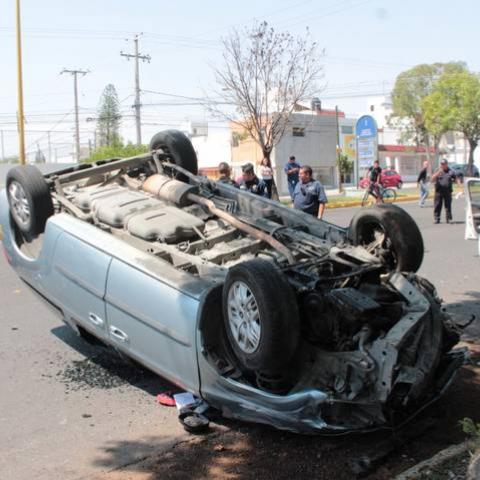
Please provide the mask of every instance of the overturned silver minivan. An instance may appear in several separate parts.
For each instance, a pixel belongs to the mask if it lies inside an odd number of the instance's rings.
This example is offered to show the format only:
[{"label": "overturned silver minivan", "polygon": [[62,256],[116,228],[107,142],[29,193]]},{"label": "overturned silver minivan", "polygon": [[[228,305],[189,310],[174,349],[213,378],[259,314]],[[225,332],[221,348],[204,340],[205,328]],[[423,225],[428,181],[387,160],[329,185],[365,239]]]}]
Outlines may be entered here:
[{"label": "overturned silver minivan", "polygon": [[172,129],[153,136],[148,154],[81,165],[43,175],[33,166],[17,166],[8,173],[6,187],[0,194],[0,222],[3,227],[3,246],[9,262],[21,278],[60,314],[63,320],[81,335],[92,335],[221,410],[227,416],[303,433],[363,431],[402,424],[443,393],[466,357],[463,350],[451,350],[459,339],[458,329],[442,309],[433,284],[416,274],[423,258],[423,239],[413,219],[398,206],[386,205],[358,210],[347,230],[242,190],[197,175],[197,158],[188,137]]}]

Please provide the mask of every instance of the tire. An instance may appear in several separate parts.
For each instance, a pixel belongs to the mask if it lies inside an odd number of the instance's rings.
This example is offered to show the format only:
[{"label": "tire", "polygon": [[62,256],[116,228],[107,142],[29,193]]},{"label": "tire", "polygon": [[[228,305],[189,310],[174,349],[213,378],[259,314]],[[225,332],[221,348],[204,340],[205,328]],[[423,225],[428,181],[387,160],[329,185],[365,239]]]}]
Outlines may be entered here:
[{"label": "tire", "polygon": [[401,189],[403,187],[403,183],[401,180],[399,183],[398,181],[397,188],[397,189]]},{"label": "tire", "polygon": [[383,203],[393,203],[396,201],[396,197],[397,195],[395,190],[391,188],[387,188],[383,191],[382,198]]},{"label": "tire", "polygon": [[285,276],[267,261],[256,259],[236,265],[229,270],[225,282],[222,295],[224,324],[229,343],[242,368],[246,370],[274,373],[279,371],[290,362],[298,346],[300,327],[297,299]]},{"label": "tire", "polygon": [[8,171],[6,179],[6,187],[11,216],[20,231],[29,238],[34,237],[44,232],[46,223],[49,217],[53,215],[54,209],[49,187],[39,169],[32,165],[17,166]]},{"label": "tire", "polygon": [[[191,173],[197,175],[198,171],[198,162],[196,154],[192,144],[188,137],[178,130],[165,130],[154,135],[151,140],[149,146],[150,150],[154,150],[161,149],[168,157],[171,162],[187,170]],[[182,181],[188,182],[188,176],[177,173],[176,178]]]},{"label": "tire", "polygon": [[379,232],[385,234],[385,239],[381,246],[381,253],[378,248],[375,253],[380,255],[390,270],[415,272],[420,268],[424,253],[424,247],[422,235],[416,223],[408,213],[396,205],[383,204],[360,210],[351,220],[348,231],[348,236],[353,244],[367,246],[375,240],[375,234]]},{"label": "tire", "polygon": [[370,196],[368,189],[367,189],[363,197],[361,206],[364,207],[368,205],[370,200],[369,198]]}]

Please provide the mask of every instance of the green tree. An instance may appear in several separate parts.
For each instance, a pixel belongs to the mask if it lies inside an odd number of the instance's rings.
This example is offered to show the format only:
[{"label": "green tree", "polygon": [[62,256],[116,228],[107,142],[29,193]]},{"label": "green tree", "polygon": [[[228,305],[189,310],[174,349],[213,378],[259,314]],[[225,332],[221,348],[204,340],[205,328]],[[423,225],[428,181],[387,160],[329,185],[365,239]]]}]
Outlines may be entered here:
[{"label": "green tree", "polygon": [[354,166],[354,162],[350,160],[347,154],[343,153],[339,153],[337,156],[337,166],[339,173],[340,178],[339,183],[339,190],[341,191],[345,176],[352,173]]},{"label": "green tree", "polygon": [[125,145],[119,142],[115,143],[117,144],[99,147],[93,151],[89,158],[83,162],[88,163],[100,160],[115,158],[126,158],[149,152],[148,145],[142,145],[138,146],[133,144],[129,142]]},{"label": "green tree", "polygon": [[465,71],[442,75],[435,85],[430,95],[425,98],[422,104],[425,114],[426,127],[434,131],[445,131],[450,130],[462,132],[469,144],[469,154],[467,172],[471,175],[472,171],[474,152],[480,140],[480,81],[475,74]]},{"label": "green tree", "polygon": [[0,159],[0,163],[13,164],[19,163],[19,158],[17,155],[13,155],[11,156],[7,156],[3,158],[5,159]]},{"label": "green tree", "polygon": [[443,75],[448,75],[459,72],[466,71],[466,64],[462,62],[451,62],[447,63],[421,64],[399,74],[396,79],[392,94],[392,108],[393,112],[390,121],[391,125],[399,128],[402,132],[401,141],[412,141],[418,145],[425,145],[428,153],[433,140],[436,152],[441,135],[446,131],[429,131],[426,125],[424,116],[423,101],[432,91],[436,81]]},{"label": "green tree", "polygon": [[113,84],[108,84],[104,89],[101,97],[97,113],[97,141],[99,146],[109,146],[117,144],[120,140],[119,131],[121,119],[120,110],[120,105],[116,91],[116,90]]}]

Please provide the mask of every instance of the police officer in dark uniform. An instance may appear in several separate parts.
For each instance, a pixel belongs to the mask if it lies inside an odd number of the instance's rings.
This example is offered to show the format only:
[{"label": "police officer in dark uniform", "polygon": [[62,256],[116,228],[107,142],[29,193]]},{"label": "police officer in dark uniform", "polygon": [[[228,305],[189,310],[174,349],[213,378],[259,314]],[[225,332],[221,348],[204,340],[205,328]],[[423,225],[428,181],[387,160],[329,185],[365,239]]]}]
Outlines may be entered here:
[{"label": "police officer in dark uniform", "polygon": [[294,208],[313,215],[321,219],[324,213],[326,203],[328,202],[324,188],[320,182],[312,178],[312,168],[309,166],[301,166],[299,173],[299,178],[300,180],[295,187],[293,195]]},{"label": "police officer in dark uniform", "polygon": [[242,166],[242,179],[239,183],[239,189],[247,191],[263,197],[268,198],[268,194],[267,190],[266,185],[263,181],[258,178],[254,172],[254,167],[252,163],[247,163]]},{"label": "police officer in dark uniform", "polygon": [[218,171],[219,175],[218,182],[223,183],[229,184],[233,186],[238,187],[237,183],[231,178],[231,170],[230,165],[226,162],[221,162],[218,167]]},{"label": "police officer in dark uniform", "polygon": [[450,223],[452,220],[452,214],[451,209],[453,184],[456,180],[459,185],[460,181],[453,170],[449,168],[447,159],[442,159],[440,163],[440,168],[432,175],[431,180],[435,186],[434,209],[434,223],[440,223],[440,216],[443,204],[445,205],[446,219],[446,223]]}]

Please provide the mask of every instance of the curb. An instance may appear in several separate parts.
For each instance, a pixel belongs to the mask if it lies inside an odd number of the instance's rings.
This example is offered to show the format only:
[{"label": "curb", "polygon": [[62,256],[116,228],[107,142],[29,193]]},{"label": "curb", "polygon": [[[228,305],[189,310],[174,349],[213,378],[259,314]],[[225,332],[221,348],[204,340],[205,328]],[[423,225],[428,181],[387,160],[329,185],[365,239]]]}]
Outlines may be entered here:
[{"label": "curb", "polygon": [[[362,200],[354,200],[350,201],[340,202],[332,204],[327,204],[327,209],[342,208],[357,206],[361,206],[362,202]],[[418,195],[408,195],[406,196],[397,198],[394,203],[394,204],[402,202],[415,201],[419,200],[418,199]]]},{"label": "curb", "polygon": [[425,460],[395,476],[393,480],[413,480],[418,478],[426,469],[433,468],[450,459],[465,452],[470,448],[473,448],[473,442],[463,442],[463,443],[450,446],[439,452],[429,459]]}]

